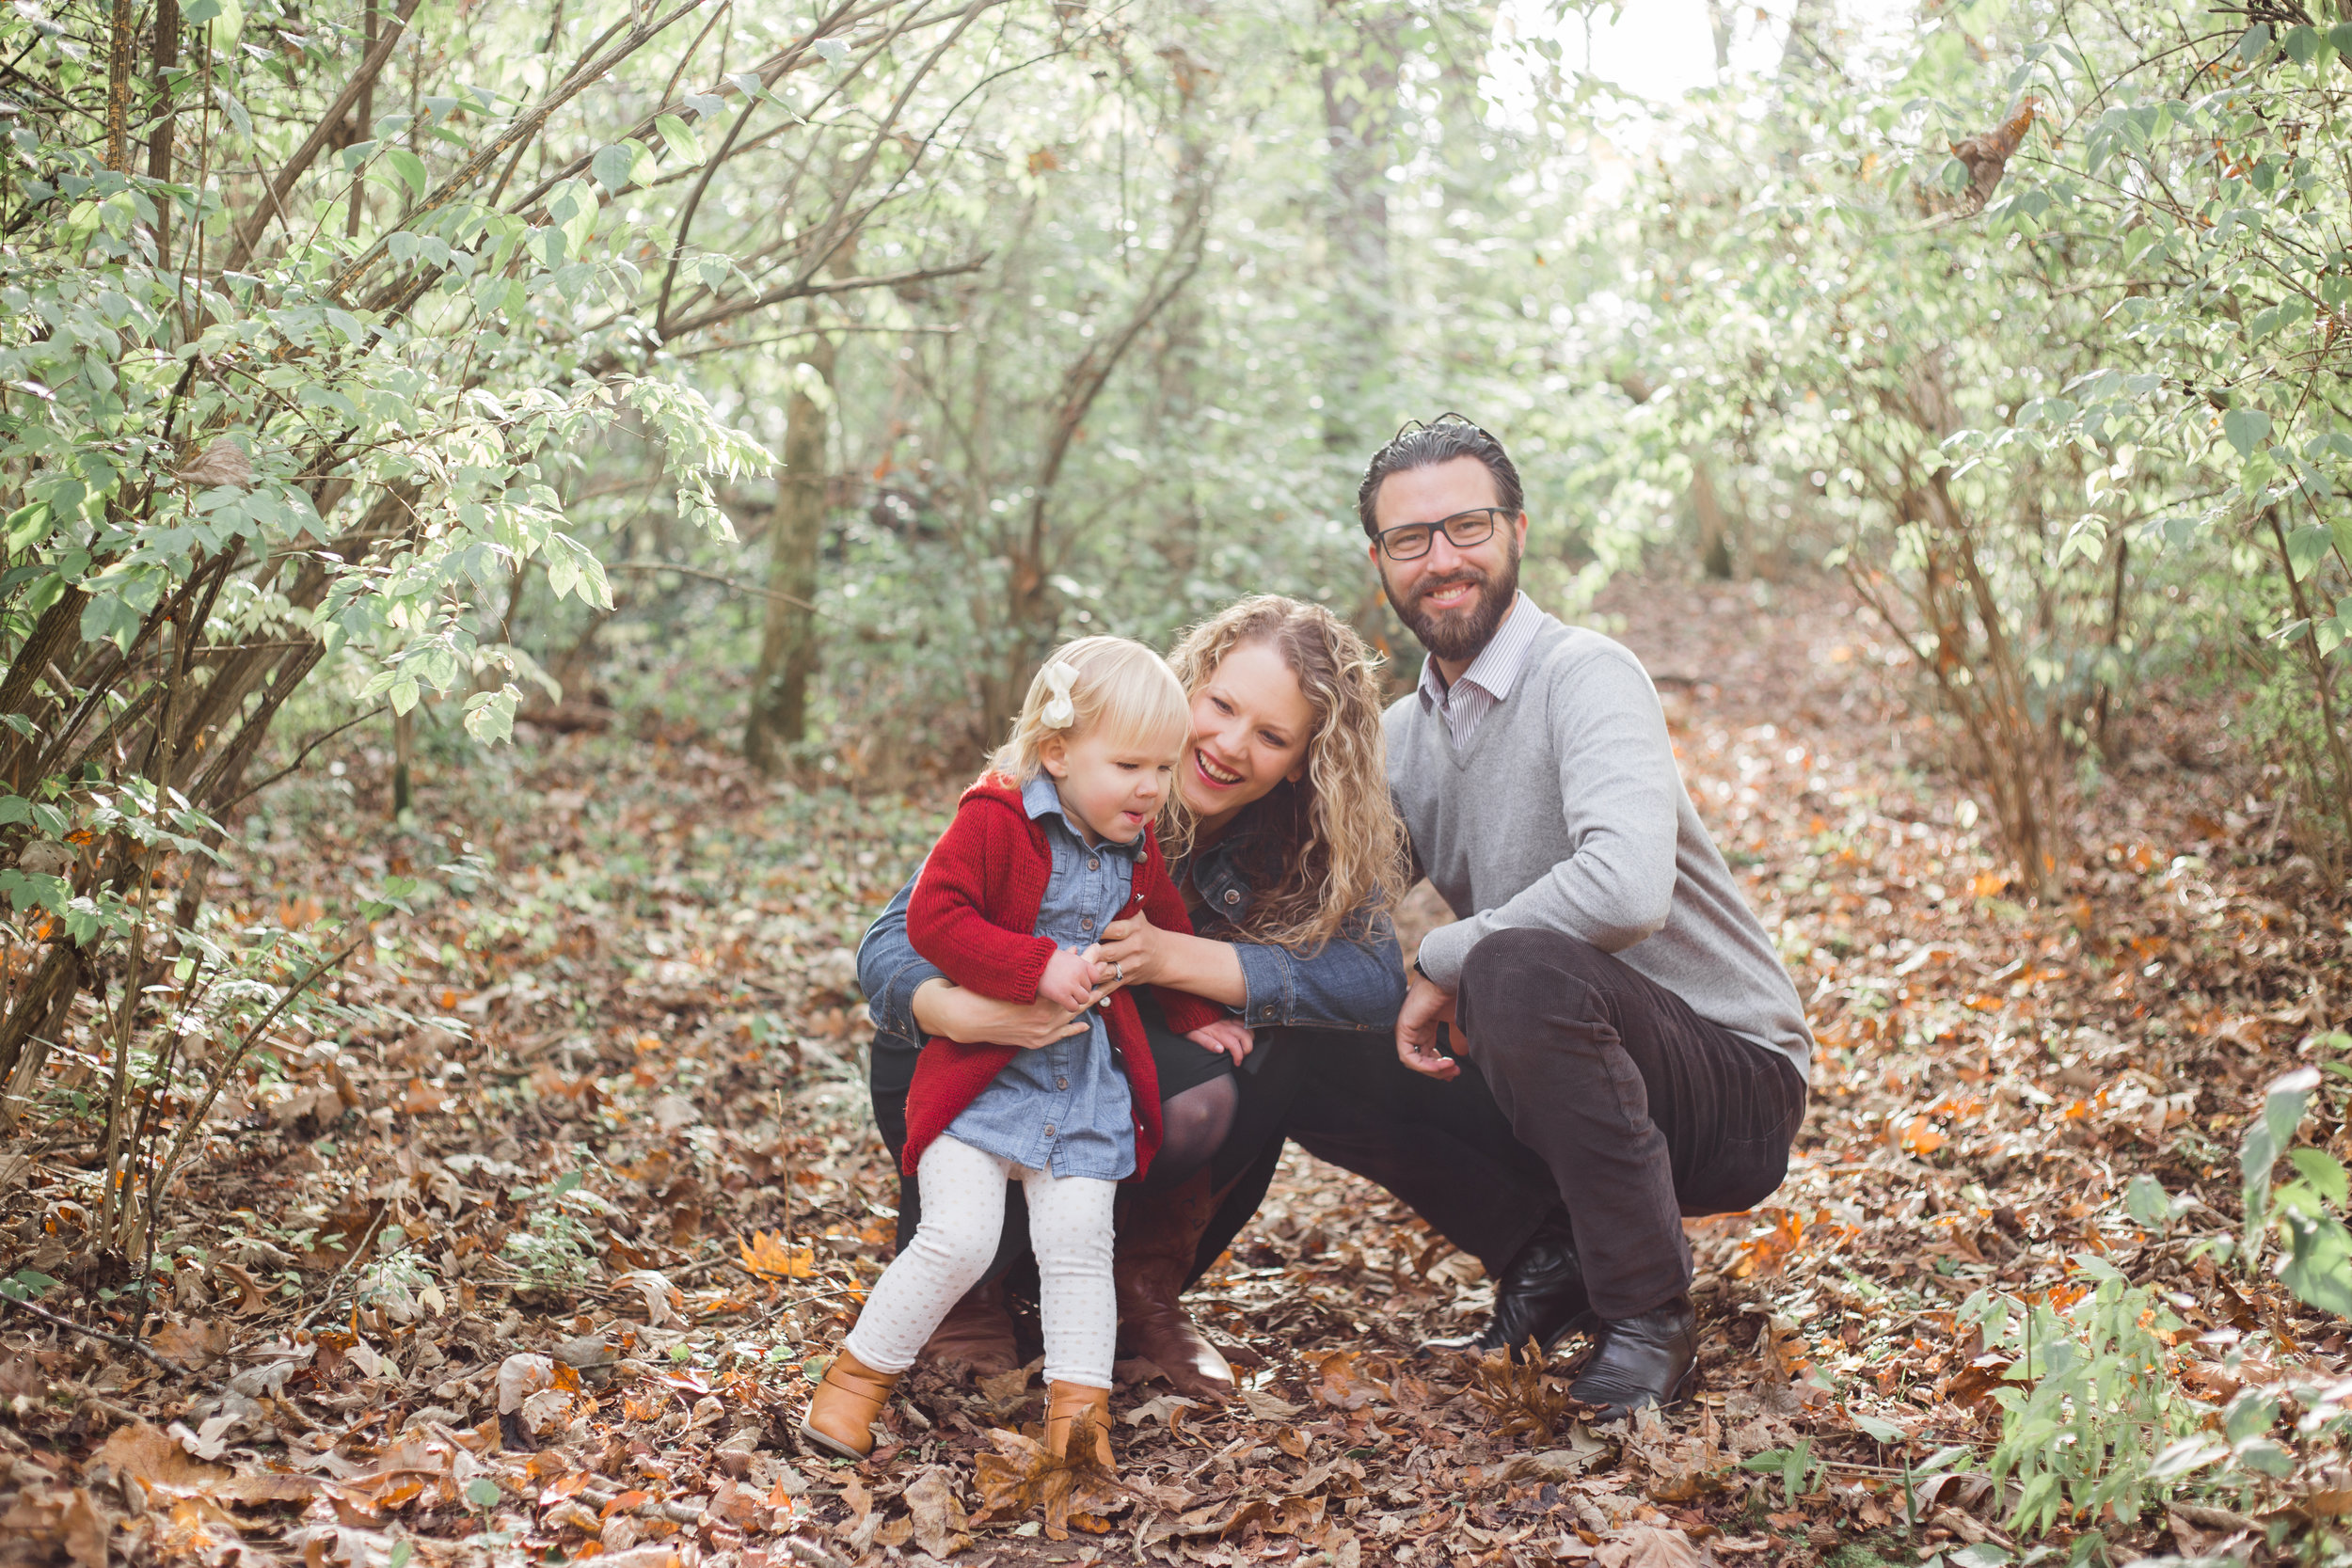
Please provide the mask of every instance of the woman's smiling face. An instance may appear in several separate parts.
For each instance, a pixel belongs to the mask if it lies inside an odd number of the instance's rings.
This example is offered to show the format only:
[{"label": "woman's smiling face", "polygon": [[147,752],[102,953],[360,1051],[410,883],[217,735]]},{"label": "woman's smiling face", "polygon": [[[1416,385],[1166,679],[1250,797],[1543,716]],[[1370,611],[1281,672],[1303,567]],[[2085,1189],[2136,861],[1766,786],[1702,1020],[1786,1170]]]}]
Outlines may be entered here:
[{"label": "woman's smiling face", "polygon": [[1289,667],[1267,642],[1247,642],[1233,647],[1191,699],[1192,737],[1178,771],[1179,788],[1202,829],[1218,830],[1241,808],[1265,796],[1280,781],[1303,776],[1313,721],[1312,710]]}]

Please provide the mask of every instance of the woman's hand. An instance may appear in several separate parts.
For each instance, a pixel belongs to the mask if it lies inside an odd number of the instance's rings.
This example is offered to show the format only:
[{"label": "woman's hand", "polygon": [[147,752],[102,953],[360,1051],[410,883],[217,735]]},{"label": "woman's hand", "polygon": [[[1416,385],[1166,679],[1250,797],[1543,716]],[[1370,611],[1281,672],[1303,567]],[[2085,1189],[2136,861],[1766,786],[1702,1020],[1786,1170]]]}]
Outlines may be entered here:
[{"label": "woman's hand", "polygon": [[1186,1037],[1212,1052],[1228,1055],[1236,1067],[1241,1066],[1255,1045],[1253,1031],[1237,1020],[1228,1018],[1217,1021],[1187,1034]]},{"label": "woman's hand", "polygon": [[1170,954],[1170,935],[1154,927],[1145,915],[1139,913],[1106,925],[1102,933],[1102,940],[1082,955],[1098,966],[1103,977],[1122,985],[1155,984],[1165,980]]},{"label": "woman's hand", "polygon": [[1032,1051],[1089,1030],[1089,1021],[1045,999],[1025,1005],[1007,1004],[958,987],[944,979],[934,978],[918,987],[912,1001],[915,1021],[925,1034],[941,1036],[962,1044],[994,1043]]}]

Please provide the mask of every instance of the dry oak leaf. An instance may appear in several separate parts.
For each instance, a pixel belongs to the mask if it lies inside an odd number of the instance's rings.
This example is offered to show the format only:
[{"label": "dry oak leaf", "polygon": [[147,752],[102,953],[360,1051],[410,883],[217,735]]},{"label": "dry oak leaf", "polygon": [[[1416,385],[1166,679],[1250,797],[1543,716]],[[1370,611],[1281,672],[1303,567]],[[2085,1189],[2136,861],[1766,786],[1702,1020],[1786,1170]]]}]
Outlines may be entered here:
[{"label": "dry oak leaf", "polygon": [[738,1239],[743,1267],[756,1276],[767,1279],[808,1279],[816,1275],[813,1245],[791,1245],[780,1232],[755,1231],[748,1239]]},{"label": "dry oak leaf", "polygon": [[91,1465],[104,1464],[118,1475],[135,1478],[149,1493],[215,1504],[305,1503],[319,1491],[320,1482],[311,1477],[271,1471],[240,1472],[193,1457],[167,1433],[143,1421],[118,1428],[91,1457]]},{"label": "dry oak leaf", "polygon": [[1493,1473],[1493,1480],[1502,1482],[1562,1482],[1581,1473],[1607,1456],[1610,1448],[1579,1423],[1570,1429],[1567,1447],[1535,1453],[1515,1455],[1504,1461]]},{"label": "dry oak leaf", "polygon": [[225,1355],[230,1348],[232,1338],[226,1324],[216,1321],[201,1324],[171,1323],[150,1338],[149,1346],[153,1352],[185,1370],[199,1370]]},{"label": "dry oak leaf", "polygon": [[1967,194],[1974,209],[1979,209],[1988,201],[2004,174],[2007,162],[2013,155],[2037,115],[2039,99],[2029,96],[2022,100],[2019,108],[1992,132],[1951,144],[1951,153],[1968,168],[1971,183]]},{"label": "dry oak leaf", "polygon": [[1239,1391],[1239,1398],[1250,1416],[1261,1419],[1275,1420],[1288,1420],[1299,1414],[1302,1407],[1263,1391],[1246,1388]]},{"label": "dry oak leaf", "polygon": [[901,1495],[911,1513],[914,1538],[924,1550],[938,1559],[946,1560],[971,1544],[966,1514],[955,1496],[946,1470],[933,1465],[923,1469],[908,1482]]},{"label": "dry oak leaf", "polygon": [[1001,1522],[1038,1509],[1042,1513],[1045,1531],[1052,1540],[1064,1540],[1070,1525],[1097,1533],[1107,1527],[1102,1517],[1128,1501],[1127,1490],[1091,1460],[1093,1446],[1090,1422],[1083,1416],[1068,1440],[1072,1458],[1054,1457],[1041,1443],[1016,1433],[993,1428],[987,1434],[996,1451],[977,1456],[974,1475],[983,1508],[977,1523]]},{"label": "dry oak leaf", "polygon": [[175,476],[180,483],[199,488],[249,485],[253,477],[252,464],[245,451],[232,440],[223,437],[211,442]]},{"label": "dry oak leaf", "polygon": [[1635,1526],[1606,1538],[1596,1547],[1591,1561],[1598,1568],[1699,1568],[1714,1560],[1677,1529],[1643,1526]]},{"label": "dry oak leaf", "polygon": [[1389,1394],[1385,1384],[1360,1373],[1356,1367],[1359,1352],[1342,1351],[1323,1357],[1317,1364],[1319,1380],[1313,1390],[1315,1400],[1341,1410],[1355,1411],[1377,1399],[1385,1400]]}]

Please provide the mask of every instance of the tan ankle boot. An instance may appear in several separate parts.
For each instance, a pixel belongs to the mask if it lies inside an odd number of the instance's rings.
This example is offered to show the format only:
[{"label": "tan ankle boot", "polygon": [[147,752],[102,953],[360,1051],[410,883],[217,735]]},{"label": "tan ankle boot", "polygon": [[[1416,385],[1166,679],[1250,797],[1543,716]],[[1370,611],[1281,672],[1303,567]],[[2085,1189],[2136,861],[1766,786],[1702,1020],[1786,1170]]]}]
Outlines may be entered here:
[{"label": "tan ankle boot", "polygon": [[1121,1338],[1133,1354],[1158,1365],[1176,1392],[1197,1398],[1222,1400],[1235,1391],[1232,1367],[1191,1320],[1178,1298],[1190,1274],[1199,1242],[1215,1213],[1218,1200],[1205,1168],[1171,1192],[1138,1196],[1117,1227],[1113,1269]]},{"label": "tan ankle boot", "polygon": [[1013,1323],[1009,1314],[1001,1282],[977,1285],[958,1301],[928,1339],[921,1355],[927,1364],[963,1363],[977,1375],[1002,1373],[1021,1365]]},{"label": "tan ankle boot", "polygon": [[1044,1431],[1046,1449],[1056,1457],[1069,1457],[1073,1433],[1083,1418],[1090,1428],[1093,1459],[1104,1470],[1115,1474],[1109,1431],[1110,1419],[1109,1390],[1057,1381],[1050,1385]]},{"label": "tan ankle boot", "polygon": [[854,1460],[866,1459],[875,1446],[870,1427],[885,1404],[900,1374],[880,1372],[866,1366],[844,1347],[838,1352],[811,1401],[807,1414],[799,1430],[803,1439],[830,1452]]}]

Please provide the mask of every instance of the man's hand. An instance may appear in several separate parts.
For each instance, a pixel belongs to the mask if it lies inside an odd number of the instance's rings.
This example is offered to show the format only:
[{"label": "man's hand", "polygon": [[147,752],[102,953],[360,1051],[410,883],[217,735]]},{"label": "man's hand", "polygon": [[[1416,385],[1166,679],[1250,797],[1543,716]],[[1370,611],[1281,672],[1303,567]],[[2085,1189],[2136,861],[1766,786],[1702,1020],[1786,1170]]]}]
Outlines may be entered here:
[{"label": "man's hand", "polygon": [[1049,961],[1038,988],[1038,995],[1074,1014],[1082,1012],[1094,1002],[1098,977],[1097,967],[1075,952],[1058,949]]},{"label": "man's hand", "polygon": [[1190,1033],[1185,1037],[1212,1052],[1228,1055],[1237,1068],[1248,1057],[1254,1046],[1254,1031],[1238,1020],[1229,1018],[1216,1021]]},{"label": "man's hand", "polygon": [[[1438,1033],[1439,1024],[1454,1025],[1456,996],[1415,972],[1399,1013],[1394,1032],[1399,1060],[1410,1069],[1440,1081],[1451,1081],[1459,1075],[1459,1063],[1438,1051]],[[1454,1039],[1458,1049],[1466,1045],[1456,1030]]]}]

